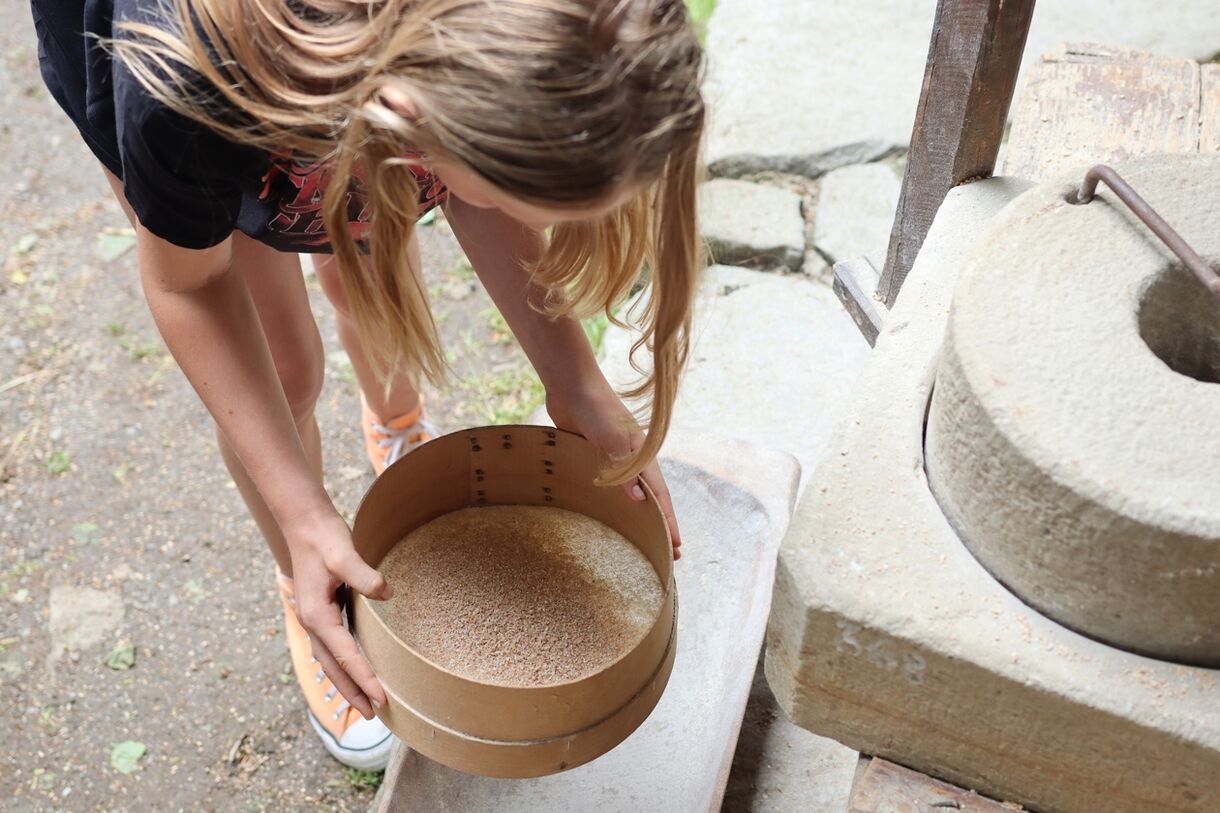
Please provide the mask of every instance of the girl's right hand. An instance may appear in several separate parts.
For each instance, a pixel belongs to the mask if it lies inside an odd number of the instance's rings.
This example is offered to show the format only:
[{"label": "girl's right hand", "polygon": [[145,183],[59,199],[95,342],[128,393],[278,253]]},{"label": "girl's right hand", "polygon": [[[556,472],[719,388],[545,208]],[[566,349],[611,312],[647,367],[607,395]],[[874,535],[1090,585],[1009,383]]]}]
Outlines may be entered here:
[{"label": "girl's right hand", "polygon": [[385,600],[391,597],[391,588],[380,573],[363,561],[354,548],[349,529],[341,517],[332,511],[321,518],[303,521],[296,527],[284,529],[291,553],[298,619],[309,634],[313,653],[326,675],[346,700],[367,719],[374,717],[374,707],[381,708],[386,702],[385,691],[343,623],[337,591],[345,582],[353,590],[375,600]]}]

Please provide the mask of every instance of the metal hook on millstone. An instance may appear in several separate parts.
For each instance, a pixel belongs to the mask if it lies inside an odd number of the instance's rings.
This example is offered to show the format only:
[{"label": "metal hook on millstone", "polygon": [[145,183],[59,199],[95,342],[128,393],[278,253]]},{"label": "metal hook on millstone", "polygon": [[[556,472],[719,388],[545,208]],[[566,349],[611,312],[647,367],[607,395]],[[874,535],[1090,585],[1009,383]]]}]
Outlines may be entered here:
[{"label": "metal hook on millstone", "polygon": [[1080,187],[1067,201],[1073,204],[1086,204],[1094,199],[1099,181],[1104,181],[1116,195],[1183,263],[1215,298],[1220,302],[1220,277],[1168,222],[1167,222],[1110,166],[1098,164],[1088,170]]}]

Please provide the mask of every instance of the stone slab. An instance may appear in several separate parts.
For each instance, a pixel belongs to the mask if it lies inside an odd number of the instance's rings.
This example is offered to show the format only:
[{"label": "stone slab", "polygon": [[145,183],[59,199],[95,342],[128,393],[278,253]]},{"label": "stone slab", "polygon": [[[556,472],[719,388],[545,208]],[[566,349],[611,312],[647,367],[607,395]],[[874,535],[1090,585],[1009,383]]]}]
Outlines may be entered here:
[{"label": "stone slab", "polygon": [[1157,4],[1153,14],[1145,0],[1038,0],[1032,21],[1025,56],[1027,62],[1039,55],[1056,49],[1064,42],[1101,42],[1150,51],[1156,54],[1206,61],[1220,52],[1220,21],[1212,0],[1166,0]]},{"label": "stone slab", "polygon": [[1010,799],[1046,813],[1145,813],[1149,810],[1212,811],[1220,789],[1220,672],[1162,662],[1108,647],[1056,624],[1020,602],[988,573],[958,540],[928,489],[922,458],[923,425],[954,283],[978,236],[1025,185],[999,177],[956,188],[947,198],[854,394],[849,410],[803,497],[781,551],[768,637],[766,675],[782,706],[798,724],[854,747],[997,798]]},{"label": "stone slab", "polygon": [[[725,266],[711,266],[701,284],[689,364],[681,386],[674,417],[674,425],[717,432],[795,455],[807,470],[817,463],[870,348],[828,287],[798,275],[785,276]],[[604,335],[602,368],[611,384],[621,389],[638,380],[627,358],[636,333],[611,326]],[[646,352],[636,356],[646,362]]]},{"label": "stone slab", "polygon": [[805,225],[801,210],[801,198],[795,192],[768,185],[730,179],[713,179],[699,186],[699,208],[700,230],[714,261],[723,264],[761,268],[779,267],[792,271],[800,271],[805,251]]},{"label": "stone slab", "polygon": [[[769,169],[814,176],[838,167],[872,160],[908,143],[922,81],[936,0],[862,0],[850,3],[809,0],[720,0],[708,26],[709,73],[706,88],[711,110],[706,158],[714,174],[736,176]],[[1105,42],[1150,50],[1165,55],[1207,60],[1220,49],[1220,21],[1213,0],[1170,0],[1157,4],[1154,15],[1142,0],[1039,0],[1024,55],[1026,62],[1064,42]]]},{"label": "stone slab", "polygon": [[864,256],[877,270],[884,267],[890,234],[901,188],[901,180],[892,167],[883,163],[852,165],[831,171],[821,178],[814,222],[814,242],[818,250],[833,263],[851,261]]},{"label": "stone slab", "polygon": [[722,807],[724,813],[842,813],[846,810],[859,757],[857,752],[833,740],[816,735],[793,723],[780,708],[767,682],[760,662],[751,691]]},{"label": "stone slab", "polygon": [[122,598],[118,591],[106,591],[67,585],[58,585],[51,588],[49,607],[49,624],[51,636],[51,660],[57,659],[67,651],[87,649],[104,642],[122,626],[125,614]]},{"label": "stone slab", "polygon": [[714,435],[672,431],[662,454],[662,465],[684,533],[683,556],[675,568],[679,594],[678,653],[670,683],[650,718],[622,744],[597,760],[565,773],[529,780],[492,779],[459,773],[404,749],[391,760],[376,811],[483,812],[598,810],[607,813],[659,810],[695,813],[719,809],[756,664],[768,610],[776,552],[796,498],[799,467],[791,456]]},{"label": "stone slab", "polygon": [[873,160],[909,139],[931,27],[933,2],[919,2],[914,12],[909,3],[888,2],[836,3],[801,0],[721,0],[708,25],[707,48],[709,63],[707,94],[711,109],[706,158],[714,174],[736,176],[769,169],[814,177],[836,167]]}]

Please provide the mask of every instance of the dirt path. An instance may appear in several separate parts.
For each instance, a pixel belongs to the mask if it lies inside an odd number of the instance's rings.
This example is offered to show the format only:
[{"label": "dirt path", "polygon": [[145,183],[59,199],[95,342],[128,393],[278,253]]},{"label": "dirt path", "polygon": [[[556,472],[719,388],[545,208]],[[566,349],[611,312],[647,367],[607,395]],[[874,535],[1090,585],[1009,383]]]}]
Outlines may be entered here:
[{"label": "dirt path", "polygon": [[[38,81],[32,28],[24,2],[0,5],[0,147],[10,168],[0,185],[0,627],[0,797],[14,810],[364,810],[371,796],[367,777],[349,773],[329,758],[308,726],[289,669],[270,560],[214,449],[210,420],[159,340],[141,296],[125,224],[95,162]],[[445,428],[523,418],[539,400],[542,392],[443,222],[422,229],[426,269],[447,351],[460,382],[450,393],[430,393],[430,416]],[[312,279],[309,287],[327,350],[327,380],[318,412],[327,460],[327,487],[348,517],[371,478],[357,427],[358,404],[349,364],[336,342],[329,308]],[[112,767],[112,746],[130,740],[147,748],[131,774]],[[102,661],[115,651],[114,669]]]}]

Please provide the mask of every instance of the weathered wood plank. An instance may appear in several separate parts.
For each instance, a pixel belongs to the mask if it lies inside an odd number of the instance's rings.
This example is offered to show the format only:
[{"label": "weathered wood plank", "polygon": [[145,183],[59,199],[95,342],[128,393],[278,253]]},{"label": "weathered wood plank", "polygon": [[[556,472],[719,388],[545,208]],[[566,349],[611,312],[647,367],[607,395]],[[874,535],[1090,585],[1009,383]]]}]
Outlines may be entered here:
[{"label": "weathered wood plank", "polygon": [[883,274],[877,291],[883,304],[891,306],[922,244],[936,212],[950,188],[968,179],[990,176],[994,167],[1016,81],[1035,0],[939,0],[903,184]]},{"label": "weathered wood plank", "polygon": [[846,311],[870,345],[874,346],[883,324],[885,308],[875,297],[879,274],[866,256],[834,264],[832,289],[843,304]]},{"label": "weathered wood plank", "polygon": [[1200,66],[1192,60],[1160,56],[1137,50],[1097,44],[1070,44],[1032,64],[1015,109],[1002,174],[1038,180],[1049,179],[1099,163],[1110,163],[1149,153],[1197,153],[1200,143]]},{"label": "weathered wood plank", "polygon": [[1220,153],[1220,64],[1210,63],[1201,65],[1201,104],[1200,117],[1201,121],[1199,151],[1203,154]]},{"label": "weathered wood plank", "polygon": [[960,813],[1009,813],[1022,810],[1022,806],[1011,803],[1001,803],[879,758],[874,757],[858,772],[849,803],[848,813],[924,813],[928,811],[951,810]]}]

